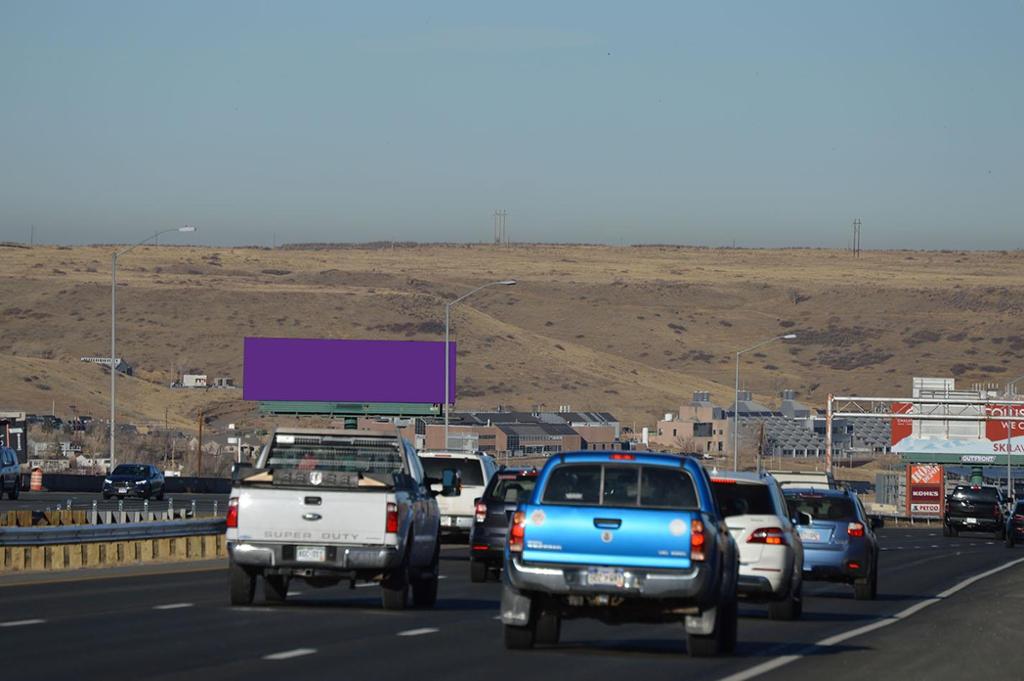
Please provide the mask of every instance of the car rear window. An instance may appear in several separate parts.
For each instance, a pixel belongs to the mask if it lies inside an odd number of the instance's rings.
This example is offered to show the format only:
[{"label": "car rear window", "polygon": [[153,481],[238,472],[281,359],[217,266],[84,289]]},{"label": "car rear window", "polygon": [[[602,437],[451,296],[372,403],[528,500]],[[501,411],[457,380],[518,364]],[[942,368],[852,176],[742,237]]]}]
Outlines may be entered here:
[{"label": "car rear window", "polygon": [[713,481],[713,489],[720,509],[723,515],[727,517],[752,514],[761,515],[774,515],[776,512],[769,487],[761,483],[746,483]]},{"label": "car rear window", "polygon": [[543,495],[543,503],[574,505],[695,509],[699,508],[696,492],[689,474],[679,469],[658,467],[589,464],[559,466],[549,476]]},{"label": "car rear window", "polygon": [[998,503],[1000,499],[999,493],[995,487],[981,487],[977,489],[973,489],[969,487],[961,487],[959,486],[954,489],[953,496],[955,499],[968,501],[972,503]]},{"label": "car rear window", "polygon": [[856,518],[856,513],[852,501],[847,496],[821,496],[800,494],[796,496],[787,495],[786,500],[790,514],[794,516],[799,512],[808,513],[814,520],[847,520]]},{"label": "car rear window", "polygon": [[505,478],[498,479],[487,497],[488,499],[508,503],[516,503],[525,501],[530,498],[536,483],[536,476],[521,476],[523,477]]},{"label": "car rear window", "polygon": [[426,476],[439,479],[443,477],[443,470],[448,469],[454,469],[459,473],[462,485],[477,486],[483,486],[485,483],[483,475],[483,465],[479,459],[455,458],[421,457]]}]

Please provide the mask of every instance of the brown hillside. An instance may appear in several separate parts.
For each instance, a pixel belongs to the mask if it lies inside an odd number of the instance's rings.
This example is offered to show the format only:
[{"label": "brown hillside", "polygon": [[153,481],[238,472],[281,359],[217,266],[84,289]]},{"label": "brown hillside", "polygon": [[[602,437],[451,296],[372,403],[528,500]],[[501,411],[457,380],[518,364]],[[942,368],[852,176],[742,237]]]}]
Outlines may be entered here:
[{"label": "brown hillside", "polygon": [[[742,382],[771,403],[782,387],[796,388],[805,402],[820,406],[826,393],[906,394],[910,375],[957,376],[961,383],[1000,382],[1024,374],[1024,252],[867,252],[857,261],[844,252],[821,250],[722,250],[666,247],[534,246],[511,247],[426,245],[391,248],[256,249],[244,248],[140,247],[119,262],[119,353],[136,366],[136,378],[121,381],[121,419],[162,422],[165,415],[180,427],[191,425],[201,404],[223,414],[247,409],[238,392],[170,390],[167,386],[181,371],[192,368],[241,380],[242,340],[245,335],[438,340],[443,337],[443,300],[495,278],[517,277],[519,286],[481,292],[456,308],[454,334],[460,341],[460,408],[570,404],[574,408],[611,410],[627,422],[650,423],[698,389],[710,390],[721,402],[732,401],[733,351],[774,335],[796,331],[799,340],[775,343],[743,356]],[[54,402],[58,415],[89,414],[103,418],[108,411],[108,378],[102,368],[81,363],[79,357],[109,353],[110,247],[37,247],[0,247],[0,279],[2,283],[0,380],[5,387],[0,407],[48,412]]]}]

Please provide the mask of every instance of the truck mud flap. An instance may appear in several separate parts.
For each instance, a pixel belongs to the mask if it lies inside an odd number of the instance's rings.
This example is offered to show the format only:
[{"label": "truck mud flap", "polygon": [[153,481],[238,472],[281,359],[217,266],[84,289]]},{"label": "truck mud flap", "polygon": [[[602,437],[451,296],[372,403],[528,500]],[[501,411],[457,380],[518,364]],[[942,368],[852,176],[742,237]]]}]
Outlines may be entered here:
[{"label": "truck mud flap", "polygon": [[527,626],[530,619],[531,599],[505,584],[502,589],[501,608],[501,618],[503,624],[513,626]]},{"label": "truck mud flap", "polygon": [[685,627],[687,634],[705,636],[712,634],[714,630],[717,612],[717,608],[711,608],[706,610],[700,615],[687,615],[685,618]]}]

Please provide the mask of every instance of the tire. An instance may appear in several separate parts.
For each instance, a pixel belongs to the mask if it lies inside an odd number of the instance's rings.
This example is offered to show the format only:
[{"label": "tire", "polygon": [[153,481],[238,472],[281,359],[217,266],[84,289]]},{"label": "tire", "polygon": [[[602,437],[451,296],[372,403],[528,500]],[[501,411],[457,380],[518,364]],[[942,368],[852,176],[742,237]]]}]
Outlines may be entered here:
[{"label": "tire", "polygon": [[769,602],[769,618],[773,620],[792,621],[799,619],[802,614],[802,588],[798,586],[794,593],[790,593],[785,600],[773,602]]},{"label": "tire", "polygon": [[1004,541],[1006,548],[1013,548],[1015,545],[1015,535],[1014,531],[1009,531],[1011,532],[1006,532]]},{"label": "tire", "polygon": [[250,605],[253,601],[255,593],[256,575],[254,571],[239,565],[231,560],[229,567],[230,605],[241,606]]},{"label": "tire", "polygon": [[705,635],[687,634],[687,652],[692,657],[712,657],[730,653],[734,651],[737,637],[738,621],[738,606],[735,599],[718,605],[714,629],[711,634]]},{"label": "tire", "polygon": [[427,570],[419,573],[412,583],[413,604],[417,607],[431,608],[436,604],[438,592],[439,574],[440,536],[438,536],[435,545],[435,549],[431,564]]},{"label": "tire", "polygon": [[854,589],[854,596],[856,600],[874,600],[877,594],[877,571],[874,569],[869,577],[855,580],[853,585]]},{"label": "tire", "polygon": [[534,637],[535,644],[550,645],[557,645],[560,638],[560,631],[561,619],[560,615],[557,611],[547,610],[542,610],[537,619]]},{"label": "tire", "polygon": [[953,526],[950,526],[950,532],[952,537],[958,537],[959,535],[959,529]]},{"label": "tire", "polygon": [[511,650],[524,650],[532,648],[534,646],[536,634],[536,621],[532,617],[530,622],[527,626],[523,627],[504,625],[504,644],[506,649]]},{"label": "tire", "polygon": [[488,574],[488,566],[486,562],[480,560],[470,559],[470,580],[474,583],[481,583],[486,582]]},{"label": "tire", "polygon": [[409,548],[402,563],[394,569],[386,573],[381,582],[381,596],[383,610],[403,610],[408,606],[409,579],[408,551],[412,547],[411,540],[407,540],[406,544]]},{"label": "tire", "polygon": [[952,532],[950,526],[947,524],[943,524],[943,528],[942,533],[943,537],[950,537],[952,536]]},{"label": "tire", "polygon": [[263,592],[265,601],[269,603],[282,603],[286,601],[289,584],[289,579],[282,575],[265,575],[263,579]]}]

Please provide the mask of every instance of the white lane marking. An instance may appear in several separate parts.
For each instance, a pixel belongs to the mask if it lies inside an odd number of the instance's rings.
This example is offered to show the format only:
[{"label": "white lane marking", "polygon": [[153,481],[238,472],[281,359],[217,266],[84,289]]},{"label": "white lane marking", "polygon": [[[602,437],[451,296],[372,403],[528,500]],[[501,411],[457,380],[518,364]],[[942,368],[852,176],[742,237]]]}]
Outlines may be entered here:
[{"label": "white lane marking", "polygon": [[819,647],[831,647],[851,639],[891,625],[906,619],[926,608],[947,598],[975,583],[1024,562],[1024,558],[1019,558],[985,572],[977,574],[958,583],[933,597],[927,598],[889,617],[882,618],[864,626],[823,639],[805,648],[803,652],[778,657],[727,677],[723,677],[718,681],[747,681],[785,666],[810,654],[820,654]]},{"label": "white lane marking", "polygon": [[158,605],[153,607],[154,610],[170,610],[193,607],[194,603],[184,602],[179,603],[174,603]]},{"label": "white lane marking", "polygon": [[421,628],[408,630],[400,632],[396,635],[407,637],[418,636],[435,633],[441,631],[437,628],[431,628]]},{"label": "white lane marking", "polygon": [[0,622],[0,626],[5,628],[10,627],[26,626],[45,623],[46,620],[42,619],[27,619],[24,620]]},{"label": "white lane marking", "polygon": [[314,654],[318,651],[312,648],[299,648],[266,655],[261,659],[274,661],[283,660]]}]

